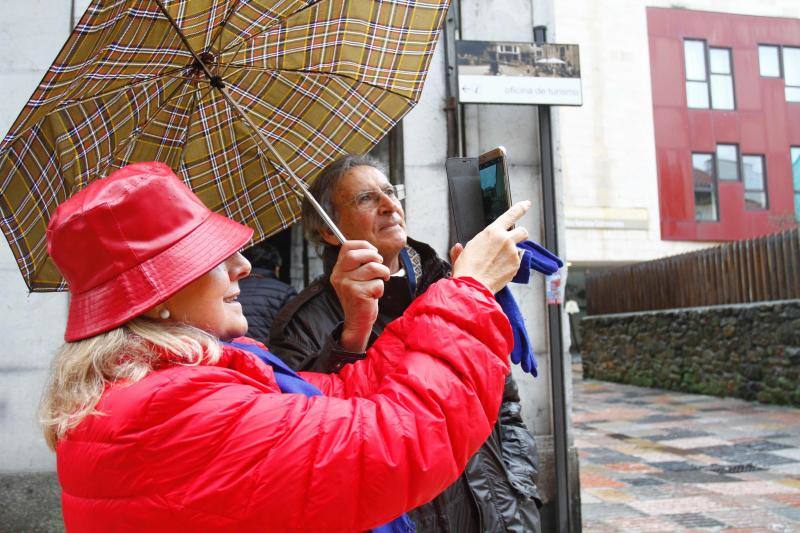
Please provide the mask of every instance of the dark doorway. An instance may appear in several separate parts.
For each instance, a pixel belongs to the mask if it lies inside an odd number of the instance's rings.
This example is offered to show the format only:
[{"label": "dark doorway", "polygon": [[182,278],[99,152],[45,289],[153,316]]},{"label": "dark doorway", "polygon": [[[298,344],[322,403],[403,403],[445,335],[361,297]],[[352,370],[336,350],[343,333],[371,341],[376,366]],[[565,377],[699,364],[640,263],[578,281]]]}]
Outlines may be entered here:
[{"label": "dark doorway", "polygon": [[266,239],[266,240],[254,245],[252,248],[263,247],[266,245],[271,246],[278,251],[281,257],[282,263],[279,274],[279,279],[287,284],[291,284],[291,270],[292,266],[291,261],[291,228],[287,228]]}]

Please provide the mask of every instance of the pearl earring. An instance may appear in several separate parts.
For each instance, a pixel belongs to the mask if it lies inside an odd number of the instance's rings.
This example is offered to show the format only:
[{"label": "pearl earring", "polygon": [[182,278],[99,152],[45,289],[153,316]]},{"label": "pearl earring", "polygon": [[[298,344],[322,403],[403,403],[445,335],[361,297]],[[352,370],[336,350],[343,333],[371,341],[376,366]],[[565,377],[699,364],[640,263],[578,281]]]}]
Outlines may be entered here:
[{"label": "pearl earring", "polygon": [[169,318],[170,316],[170,312],[168,309],[164,308],[159,312],[159,314],[160,318],[165,320]]}]

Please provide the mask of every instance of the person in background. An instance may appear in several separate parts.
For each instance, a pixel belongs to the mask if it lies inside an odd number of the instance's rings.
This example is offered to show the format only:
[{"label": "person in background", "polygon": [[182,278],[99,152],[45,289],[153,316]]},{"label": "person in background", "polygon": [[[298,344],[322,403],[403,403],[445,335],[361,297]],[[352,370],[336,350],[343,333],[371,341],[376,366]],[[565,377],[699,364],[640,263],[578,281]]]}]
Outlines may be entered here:
[{"label": "person in background", "polygon": [[[144,161],[123,167],[105,178],[96,180],[55,209],[47,228],[48,253],[67,282],[71,294],[64,344],[56,355],[39,411],[46,441],[55,451],[67,532],[122,531],[249,531],[408,532],[414,529],[404,512],[431,499],[455,479],[490,432],[498,414],[513,341],[510,323],[492,296],[510,281],[521,264],[514,245],[528,238],[524,227],[511,228],[531,205],[517,204],[468,243],[453,266],[452,278],[439,280],[377,339],[364,359],[336,374],[295,373],[255,341],[242,337],[248,326],[237,301],[239,281],[248,275],[251,266],[238,250],[252,238],[253,230],[209,210],[165,164]],[[374,247],[365,241],[346,241],[333,268],[334,288],[349,315],[376,315],[383,284],[390,274]]]},{"label": "person in background", "polygon": [[[367,157],[346,155],[330,164],[311,186],[312,193],[335,221],[346,237],[364,240],[374,245],[391,274],[374,315],[348,312],[348,305],[335,290],[337,275],[333,268],[339,251],[338,242],[306,201],[303,206],[303,222],[307,238],[320,244],[325,274],[288,303],[275,319],[271,328],[270,349],[294,369],[337,373],[365,357],[365,351],[385,329],[436,282],[450,275],[451,268],[430,246],[407,237],[403,210],[395,188],[391,185],[377,162]],[[463,475],[434,500],[408,513],[421,533],[535,532],[540,530],[540,496],[536,486],[538,459],[535,441],[521,418],[518,389],[510,374],[506,381],[498,422],[489,438],[469,463]],[[458,244],[451,252],[451,260],[456,261],[461,248]],[[420,331],[419,337],[436,333]]]},{"label": "person in background", "polygon": [[251,274],[239,282],[240,291],[239,300],[248,323],[247,336],[269,346],[269,329],[276,314],[292,298],[298,294],[294,288],[279,279],[282,260],[280,253],[270,244],[263,243],[251,247],[243,252],[244,257],[248,259],[252,266]]}]

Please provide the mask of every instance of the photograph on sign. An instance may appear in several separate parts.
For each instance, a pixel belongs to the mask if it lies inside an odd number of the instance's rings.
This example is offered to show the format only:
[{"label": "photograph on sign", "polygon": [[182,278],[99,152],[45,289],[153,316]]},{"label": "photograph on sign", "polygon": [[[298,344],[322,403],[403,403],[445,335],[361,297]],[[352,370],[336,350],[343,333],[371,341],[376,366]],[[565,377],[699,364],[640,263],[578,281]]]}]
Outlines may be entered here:
[{"label": "photograph on sign", "polygon": [[581,106],[582,94],[579,51],[578,45],[555,44],[538,44],[518,42],[460,41],[456,42],[459,95],[460,103],[489,103]]}]

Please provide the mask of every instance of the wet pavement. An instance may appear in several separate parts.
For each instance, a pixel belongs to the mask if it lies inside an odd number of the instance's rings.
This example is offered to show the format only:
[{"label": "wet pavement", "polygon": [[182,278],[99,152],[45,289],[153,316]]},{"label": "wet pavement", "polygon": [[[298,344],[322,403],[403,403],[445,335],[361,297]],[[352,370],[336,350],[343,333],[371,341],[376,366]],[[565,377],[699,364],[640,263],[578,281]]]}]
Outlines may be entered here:
[{"label": "wet pavement", "polygon": [[800,409],[764,405],[737,400],[656,390],[577,378],[574,383],[574,415],[575,440],[580,456],[583,531],[590,533],[621,532],[684,532],[715,531],[738,532],[800,532]]}]

